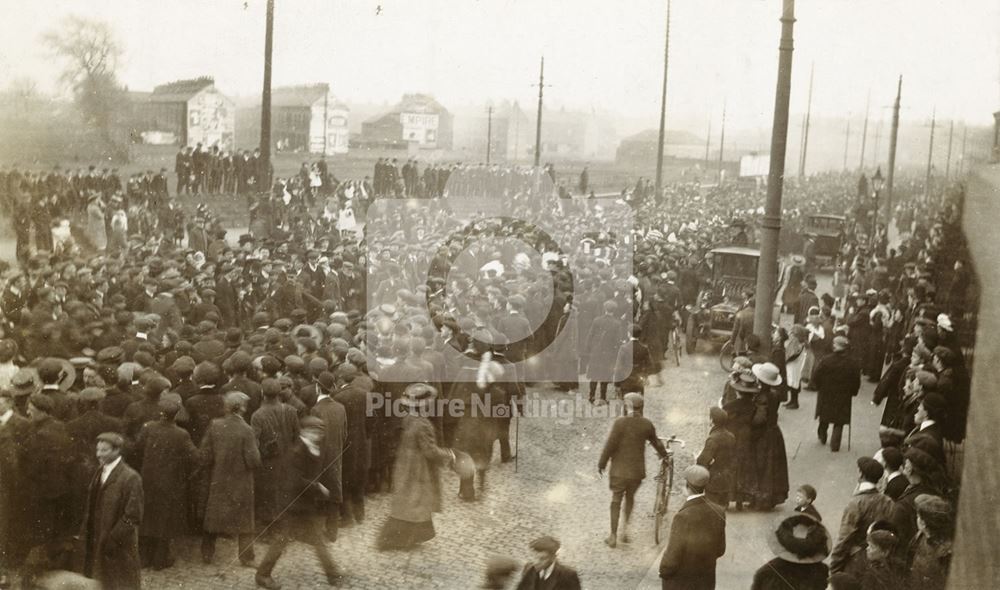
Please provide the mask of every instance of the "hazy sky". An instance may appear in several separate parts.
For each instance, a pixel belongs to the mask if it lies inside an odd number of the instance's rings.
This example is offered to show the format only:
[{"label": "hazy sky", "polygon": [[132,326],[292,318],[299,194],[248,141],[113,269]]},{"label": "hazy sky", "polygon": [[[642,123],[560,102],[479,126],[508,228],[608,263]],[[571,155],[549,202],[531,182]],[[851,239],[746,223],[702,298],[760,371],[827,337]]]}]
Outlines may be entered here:
[{"label": "hazy sky", "polygon": [[[433,92],[446,106],[510,98],[533,104],[539,55],[546,55],[547,98],[554,104],[612,109],[630,117],[658,117],[666,2],[660,0],[276,0],[274,84],[329,82],[337,96],[346,101],[396,101],[403,92]],[[936,105],[939,117],[963,119],[974,125],[986,125],[1000,105],[1000,3],[995,0],[799,0],[796,13],[792,113],[804,112],[810,64],[815,63],[814,114],[836,116],[861,113],[870,88],[873,117],[893,100],[897,75],[904,74],[904,119],[928,118]],[[0,0],[0,87],[17,76],[34,76],[45,90],[53,87],[57,66],[39,43],[39,36],[66,15],[74,13],[110,21],[127,51],[120,78],[133,89],[148,90],[158,83],[206,74],[214,76],[220,89],[232,95],[260,92],[265,0]],[[673,0],[668,118],[670,127],[703,128],[711,116],[717,121],[726,100],[729,125],[749,128],[769,125],[772,116],[781,0]]]}]

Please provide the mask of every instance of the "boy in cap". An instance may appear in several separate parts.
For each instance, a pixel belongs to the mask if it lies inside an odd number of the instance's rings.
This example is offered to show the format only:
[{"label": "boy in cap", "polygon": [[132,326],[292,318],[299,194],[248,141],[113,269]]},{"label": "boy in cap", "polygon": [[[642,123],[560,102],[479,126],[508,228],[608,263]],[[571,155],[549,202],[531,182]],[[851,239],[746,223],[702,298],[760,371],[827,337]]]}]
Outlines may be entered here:
[{"label": "boy in cap", "polygon": [[560,542],[551,536],[545,535],[533,541],[530,546],[535,555],[534,560],[525,565],[520,581],[517,587],[520,590],[579,590],[581,586],[577,572],[573,569],[557,562],[557,554],[560,547]]},{"label": "boy in cap", "polygon": [[726,545],[725,526],[726,521],[725,512],[705,498],[705,491],[710,479],[710,471],[699,465],[691,465],[683,473],[688,494],[687,499],[673,518],[668,544],[660,563],[659,570],[663,590],[711,590],[715,588],[716,560],[725,554]]}]

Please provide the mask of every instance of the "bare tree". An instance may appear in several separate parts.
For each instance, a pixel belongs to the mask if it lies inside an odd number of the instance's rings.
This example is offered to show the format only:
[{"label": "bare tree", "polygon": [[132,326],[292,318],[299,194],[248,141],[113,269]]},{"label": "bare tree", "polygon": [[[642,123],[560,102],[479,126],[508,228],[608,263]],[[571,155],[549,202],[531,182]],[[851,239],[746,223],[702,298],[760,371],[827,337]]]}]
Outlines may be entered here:
[{"label": "bare tree", "polygon": [[86,123],[91,126],[114,155],[122,159],[127,157],[127,150],[116,138],[116,128],[125,105],[125,93],[117,78],[117,70],[123,51],[108,23],[73,15],[63,18],[58,27],[43,34],[42,41],[65,65],[60,80],[72,90],[77,105]]}]

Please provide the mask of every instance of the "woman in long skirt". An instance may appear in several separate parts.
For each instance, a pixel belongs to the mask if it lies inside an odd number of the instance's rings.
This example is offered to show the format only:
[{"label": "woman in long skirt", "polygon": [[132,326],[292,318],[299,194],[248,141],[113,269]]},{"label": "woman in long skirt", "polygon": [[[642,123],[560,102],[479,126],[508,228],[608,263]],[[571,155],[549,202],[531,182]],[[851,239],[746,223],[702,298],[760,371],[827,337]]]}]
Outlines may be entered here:
[{"label": "woman in long skirt", "polygon": [[770,510],[787,499],[789,486],[787,459],[783,435],[778,425],[778,411],[783,395],[780,389],[783,384],[777,367],[771,363],[755,364],[752,371],[761,383],[761,391],[754,396],[755,412],[752,424],[751,436],[753,448],[753,467],[756,473],[756,487],[753,491],[752,508],[759,510]]},{"label": "woman in long skirt", "polygon": [[422,383],[415,383],[405,389],[402,400],[409,413],[402,418],[402,434],[393,470],[394,489],[389,517],[383,525],[376,545],[379,550],[408,549],[435,537],[432,514],[441,510],[440,466],[455,460],[452,452],[437,446],[434,427],[426,416],[430,415],[436,393],[432,386]]}]

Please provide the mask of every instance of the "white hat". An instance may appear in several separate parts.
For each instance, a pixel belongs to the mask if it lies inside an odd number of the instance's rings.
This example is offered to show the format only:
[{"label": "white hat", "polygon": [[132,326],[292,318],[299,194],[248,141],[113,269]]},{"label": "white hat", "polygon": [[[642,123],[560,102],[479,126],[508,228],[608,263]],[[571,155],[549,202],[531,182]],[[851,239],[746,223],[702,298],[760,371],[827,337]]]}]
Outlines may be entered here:
[{"label": "white hat", "polygon": [[949,332],[953,332],[953,326],[952,322],[950,318],[947,314],[942,313],[937,316],[937,326],[942,329]]}]

